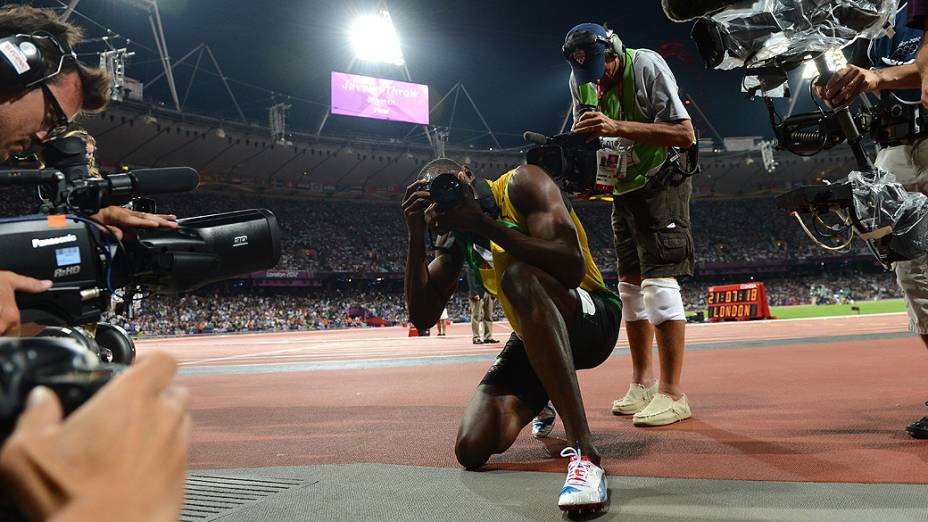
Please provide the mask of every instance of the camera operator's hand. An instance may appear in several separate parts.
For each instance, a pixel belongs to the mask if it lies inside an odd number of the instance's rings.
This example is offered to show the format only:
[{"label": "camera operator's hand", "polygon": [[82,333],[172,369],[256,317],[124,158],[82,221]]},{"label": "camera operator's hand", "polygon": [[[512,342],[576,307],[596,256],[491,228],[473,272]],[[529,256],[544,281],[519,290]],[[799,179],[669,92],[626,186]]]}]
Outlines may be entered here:
[{"label": "camera operator's hand", "polygon": [[118,206],[111,206],[102,209],[97,213],[91,216],[93,220],[108,227],[118,239],[122,239],[123,235],[121,228],[177,228],[176,215],[153,214],[136,211]]},{"label": "camera operator's hand", "polygon": [[109,383],[85,404],[63,421],[59,400],[50,390],[40,387],[33,391],[13,433],[0,451],[0,475],[15,495],[16,501],[30,520],[125,520],[176,521],[181,509],[191,426],[188,408],[189,398],[186,389],[170,386],[177,364],[169,355],[153,353]]},{"label": "camera operator's hand", "polygon": [[15,301],[15,292],[41,293],[52,287],[52,280],[40,280],[6,271],[0,271],[0,335],[6,335],[19,336],[20,313]]},{"label": "camera operator's hand", "polygon": [[880,86],[880,77],[875,71],[852,65],[848,65],[835,73],[824,88],[817,85],[814,86],[817,95],[832,107],[837,107],[851,102],[862,93],[876,91]]},{"label": "camera operator's hand", "polygon": [[413,183],[407,187],[402,206],[408,230],[411,234],[420,236],[425,232],[426,226],[424,215],[425,211],[431,203],[429,199],[429,193],[423,189],[428,182],[419,180]]},{"label": "camera operator's hand", "polygon": [[425,212],[425,219],[429,227],[439,235],[445,234],[451,231],[464,232],[476,232],[484,222],[485,216],[476,197],[473,187],[468,181],[465,172],[459,172],[458,177],[462,182],[463,201],[449,209],[440,209],[437,204],[431,204]]},{"label": "camera operator's hand", "polygon": [[581,115],[578,121],[575,122],[571,130],[576,133],[590,134],[590,140],[600,137],[621,137],[620,122],[608,117],[601,112],[593,111],[588,111]]}]

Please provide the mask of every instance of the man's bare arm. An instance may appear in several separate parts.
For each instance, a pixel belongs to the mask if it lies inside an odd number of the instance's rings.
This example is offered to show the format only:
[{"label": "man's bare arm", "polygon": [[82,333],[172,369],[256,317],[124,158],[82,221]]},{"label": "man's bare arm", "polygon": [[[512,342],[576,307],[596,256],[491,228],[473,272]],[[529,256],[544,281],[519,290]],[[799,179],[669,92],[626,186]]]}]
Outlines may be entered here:
[{"label": "man's bare arm", "polygon": [[[924,107],[928,108],[928,46],[925,45],[925,39],[923,34],[921,45],[916,58],[916,63],[921,81],[921,101]],[[928,31],[928,17],[925,17],[925,22],[922,31]]]},{"label": "man's bare arm", "polygon": [[482,219],[477,233],[500,245],[506,252],[521,261],[534,265],[555,277],[567,288],[577,288],[584,277],[585,265],[576,229],[564,202],[562,192],[544,171],[534,166],[523,166],[513,175],[509,188],[510,197],[514,205],[526,219],[528,229],[523,233],[509,228],[488,218]]},{"label": "man's bare arm", "polygon": [[403,207],[408,229],[408,250],[404,284],[406,304],[411,322],[418,328],[426,329],[436,324],[443,310],[455,289],[458,276],[463,266],[463,257],[446,252],[440,253],[431,263],[427,263],[424,241],[425,228],[424,211],[430,204],[427,192],[420,190],[424,185],[418,182],[408,187]]},{"label": "man's bare arm", "polygon": [[584,133],[599,137],[622,137],[638,143],[657,146],[686,148],[695,144],[695,134],[691,120],[685,119],[669,122],[660,122],[646,123],[615,120],[606,116],[600,112],[591,111],[583,114],[573,127],[572,131],[578,133]]},{"label": "man's bare arm", "polygon": [[405,283],[405,297],[410,320],[417,328],[426,329],[435,325],[439,320],[442,312],[456,288],[456,282],[463,266],[463,257],[444,252],[439,254],[431,263],[426,263],[424,252],[420,255],[410,248],[410,253],[407,259]]}]

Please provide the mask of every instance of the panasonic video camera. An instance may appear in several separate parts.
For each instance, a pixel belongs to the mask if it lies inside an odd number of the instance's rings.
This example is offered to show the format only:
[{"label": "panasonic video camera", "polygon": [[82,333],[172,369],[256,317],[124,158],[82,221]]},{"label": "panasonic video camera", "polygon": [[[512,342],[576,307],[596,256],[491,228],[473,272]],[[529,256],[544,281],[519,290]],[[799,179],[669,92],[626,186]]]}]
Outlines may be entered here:
[{"label": "panasonic video camera", "polygon": [[123,292],[123,305],[130,308],[135,296],[147,293],[178,295],[224,279],[276,266],[280,256],[280,231],[275,215],[264,208],[179,219],[177,229],[124,229],[121,241],[90,217],[106,206],[145,203],[144,211],[155,212],[154,203],[143,196],[194,190],[200,181],[197,172],[189,168],[144,169],[107,175],[99,174],[93,165],[89,135],[80,131],[47,142],[32,160],[37,168],[0,170],[0,186],[25,185],[37,187],[36,214],[0,219],[0,269],[53,282],[52,289],[38,294],[16,293],[22,323],[34,322],[47,326],[36,338],[0,338],[0,424],[12,422],[30,388],[39,384],[50,385],[68,409],[73,409],[135,358],[134,343],[120,327],[99,321],[117,292]]},{"label": "panasonic video camera", "polygon": [[[16,294],[23,321],[60,326],[77,326],[96,321],[108,307],[111,295],[119,288],[142,288],[151,293],[178,295],[218,281],[276,265],[280,256],[280,231],[275,215],[266,209],[243,210],[178,220],[178,229],[126,229],[123,240],[117,240],[110,231],[91,221],[90,216],[106,206],[133,202],[144,196],[193,190],[199,183],[198,174],[191,168],[144,169],[109,175],[93,175],[85,135],[77,134],[54,140],[44,145],[41,155],[42,168],[0,171],[0,185],[36,185],[41,198],[38,214],[0,219],[0,268],[39,279],[51,279],[55,285],[48,291],[38,294]],[[147,211],[154,211],[153,202],[147,200]]]}]

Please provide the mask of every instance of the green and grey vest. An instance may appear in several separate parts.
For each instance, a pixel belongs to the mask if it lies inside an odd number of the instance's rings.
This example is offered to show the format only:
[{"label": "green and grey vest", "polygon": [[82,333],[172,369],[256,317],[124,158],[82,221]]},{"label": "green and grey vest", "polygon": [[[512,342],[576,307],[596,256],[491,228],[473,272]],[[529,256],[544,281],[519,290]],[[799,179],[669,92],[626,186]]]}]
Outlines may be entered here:
[{"label": "green and grey vest", "polygon": [[[611,89],[603,94],[600,99],[597,84],[590,83],[578,86],[581,103],[598,107],[603,114],[615,120],[652,123],[650,119],[645,118],[637,102],[635,76],[632,65],[637,50],[625,49],[623,79],[622,83],[623,89],[621,100],[618,94],[618,89]],[[614,195],[625,194],[641,188],[646,184],[648,176],[655,175],[667,159],[667,151],[666,147],[643,144],[635,144],[632,148],[632,155],[629,161],[626,178],[615,183]]]}]

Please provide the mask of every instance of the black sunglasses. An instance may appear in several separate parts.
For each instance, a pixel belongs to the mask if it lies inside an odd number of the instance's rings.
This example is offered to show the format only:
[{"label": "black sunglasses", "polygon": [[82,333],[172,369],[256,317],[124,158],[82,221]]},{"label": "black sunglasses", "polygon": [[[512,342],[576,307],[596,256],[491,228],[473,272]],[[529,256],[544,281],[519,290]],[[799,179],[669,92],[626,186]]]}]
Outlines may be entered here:
[{"label": "black sunglasses", "polygon": [[48,139],[57,137],[67,132],[71,122],[61,106],[59,102],[47,85],[43,83],[40,87],[51,106],[55,117],[55,125],[48,129]]}]

